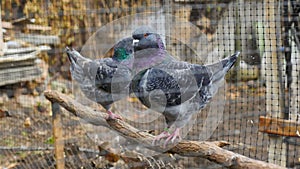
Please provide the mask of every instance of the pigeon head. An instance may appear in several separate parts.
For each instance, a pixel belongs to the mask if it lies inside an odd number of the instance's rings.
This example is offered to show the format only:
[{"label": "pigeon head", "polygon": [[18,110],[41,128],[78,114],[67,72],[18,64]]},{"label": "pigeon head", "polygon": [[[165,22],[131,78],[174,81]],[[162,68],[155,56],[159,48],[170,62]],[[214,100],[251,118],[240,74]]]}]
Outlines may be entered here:
[{"label": "pigeon head", "polygon": [[124,62],[124,61],[132,59],[133,53],[133,48],[132,43],[133,45],[133,39],[130,37],[128,38],[123,39],[117,43],[114,47],[114,53],[112,59],[118,62]]},{"label": "pigeon head", "polygon": [[134,40],[134,51],[137,51],[151,48],[155,48],[165,50],[165,47],[162,40],[160,35],[150,27],[148,26],[141,26],[134,31],[132,36]]}]

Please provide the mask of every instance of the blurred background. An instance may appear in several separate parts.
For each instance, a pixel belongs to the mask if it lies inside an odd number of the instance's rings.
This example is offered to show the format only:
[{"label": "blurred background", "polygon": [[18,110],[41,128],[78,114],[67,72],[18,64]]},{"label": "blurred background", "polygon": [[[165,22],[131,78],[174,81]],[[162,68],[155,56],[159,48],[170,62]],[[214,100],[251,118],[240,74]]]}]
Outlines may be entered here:
[{"label": "blurred background", "polygon": [[[300,168],[300,121],[299,117],[300,99],[299,73],[300,65],[300,0],[294,0],[184,0],[109,0],[64,0],[60,1],[46,0],[6,0],[1,2],[0,43],[0,168],[55,168],[59,162],[55,157],[54,148],[56,144],[53,135],[53,116],[50,102],[44,98],[43,91],[50,89],[72,96],[78,100],[80,96],[76,94],[76,84],[72,81],[69,69],[70,64],[64,51],[66,46],[72,47],[91,58],[111,57],[113,44],[122,37],[128,36],[138,25],[132,24],[132,18],[138,18],[153,25],[163,36],[167,49],[175,56],[184,61],[201,64],[213,63],[237,51],[241,51],[241,58],[233,69],[226,77],[226,81],[217,96],[222,99],[222,119],[208,140],[212,141],[219,140],[227,141],[232,144],[224,148],[248,157],[292,168]],[[140,150],[139,145],[125,143],[124,139],[107,129],[88,124],[63,109],[61,114],[64,150],[64,168],[156,168],[157,164],[164,168],[224,168],[222,166],[198,157],[185,157],[163,154],[147,157],[147,150]],[[204,121],[219,103],[215,100],[196,116],[196,120],[185,138],[189,140],[199,140]],[[152,129],[156,135],[163,129],[164,121],[162,116],[150,123],[139,123],[134,116],[126,121],[139,129]],[[139,109],[145,109],[132,95],[122,102],[114,110],[126,110],[128,103]],[[89,43],[100,37],[101,51],[93,56],[89,54]],[[148,162],[138,162],[121,158],[126,153],[148,159]]]}]

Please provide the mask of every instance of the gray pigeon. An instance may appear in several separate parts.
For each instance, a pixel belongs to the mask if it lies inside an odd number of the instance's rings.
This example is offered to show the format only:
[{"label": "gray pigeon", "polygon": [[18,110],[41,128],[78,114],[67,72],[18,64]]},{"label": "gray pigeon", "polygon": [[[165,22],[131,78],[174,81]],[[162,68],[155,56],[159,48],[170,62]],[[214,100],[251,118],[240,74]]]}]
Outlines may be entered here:
[{"label": "gray pigeon", "polygon": [[[167,138],[164,144],[164,148],[170,141],[174,142],[176,138],[180,138],[180,130],[184,125],[188,123],[193,114],[199,112],[211,99],[217,91],[225,75],[228,71],[235,63],[240,52],[238,52],[231,56],[211,65],[198,65],[176,60],[166,51],[160,35],[156,33],[148,27],[141,27],[133,32],[134,46],[134,55],[135,59],[133,67],[136,69],[136,74],[133,79],[131,86],[132,90],[141,102],[147,107],[163,114],[167,124],[167,129],[154,138],[153,144],[163,138]],[[171,134],[168,130],[174,125],[175,129]]]},{"label": "gray pigeon", "polygon": [[120,116],[115,114],[110,111],[111,105],[112,103],[121,99],[128,96],[130,87],[131,78],[131,71],[133,63],[133,48],[132,44],[133,40],[132,38],[125,38],[117,43],[114,47],[114,53],[112,58],[105,58],[93,60],[83,57],[80,53],[75,50],[70,50],[67,46],[66,52],[71,63],[70,67],[70,71],[73,79],[78,82],[80,88],[86,97],[93,101],[97,102],[105,108],[109,114],[109,118],[115,119],[117,118],[121,118]]}]

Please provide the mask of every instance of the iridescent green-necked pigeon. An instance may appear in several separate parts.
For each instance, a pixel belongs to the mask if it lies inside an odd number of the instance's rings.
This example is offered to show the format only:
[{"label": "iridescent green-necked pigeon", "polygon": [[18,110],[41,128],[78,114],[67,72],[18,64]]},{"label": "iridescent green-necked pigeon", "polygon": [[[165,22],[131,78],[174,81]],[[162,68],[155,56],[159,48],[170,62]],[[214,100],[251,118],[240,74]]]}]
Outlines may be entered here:
[{"label": "iridescent green-necked pigeon", "polygon": [[193,114],[204,108],[217,91],[225,75],[234,64],[236,62],[239,52],[216,63],[209,65],[198,65],[176,60],[167,52],[159,34],[155,33],[150,27],[141,27],[133,32],[134,46],[134,68],[136,72],[131,85],[132,90],[142,103],[149,108],[164,114],[168,130],[173,124],[176,130],[171,133],[167,130],[155,137],[153,144],[163,138],[167,138],[164,144],[164,148],[170,141],[174,142],[176,138],[180,138],[179,130],[188,122]]},{"label": "iridescent green-necked pigeon", "polygon": [[103,106],[107,111],[109,115],[109,118],[115,119],[116,118],[121,118],[120,116],[111,112],[110,109],[112,103],[126,97],[129,93],[131,78],[131,72],[133,61],[133,48],[132,44],[133,40],[132,38],[125,38],[117,43],[114,47],[114,53],[112,58],[105,58],[93,60],[83,57],[80,53],[75,50],[70,50],[67,46],[66,52],[71,63],[70,70],[72,77],[79,85],[81,90],[87,98],[96,102]]}]

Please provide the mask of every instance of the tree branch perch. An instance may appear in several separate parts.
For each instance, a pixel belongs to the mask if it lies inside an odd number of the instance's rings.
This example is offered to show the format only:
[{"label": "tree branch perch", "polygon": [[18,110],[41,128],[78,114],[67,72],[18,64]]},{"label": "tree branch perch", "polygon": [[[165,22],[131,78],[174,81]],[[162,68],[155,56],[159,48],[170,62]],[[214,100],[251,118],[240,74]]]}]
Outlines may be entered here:
[{"label": "tree branch perch", "polygon": [[[137,129],[122,120],[104,120],[109,116],[105,113],[101,112],[97,112],[88,107],[81,104],[70,97],[66,95],[53,91],[49,90],[44,93],[46,98],[53,103],[57,103],[76,116],[83,119],[87,122],[97,126],[102,126],[107,127],[117,132],[121,135],[130,140],[138,142],[142,144],[146,147],[159,152],[163,149],[160,147],[151,145],[154,136],[146,132]],[[189,141],[183,140],[173,147],[166,152],[169,153],[174,153],[178,154],[182,156],[195,157],[201,157],[230,168],[254,168],[261,169],[266,168],[275,169],[279,169],[284,168],[274,164],[268,163],[261,161],[252,159],[242,155],[220,148],[230,144],[224,141],[215,141],[211,142],[205,141]]]}]

